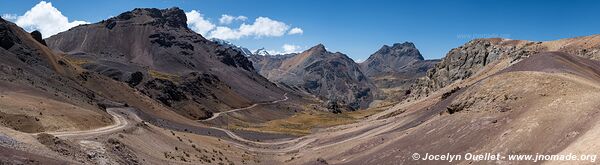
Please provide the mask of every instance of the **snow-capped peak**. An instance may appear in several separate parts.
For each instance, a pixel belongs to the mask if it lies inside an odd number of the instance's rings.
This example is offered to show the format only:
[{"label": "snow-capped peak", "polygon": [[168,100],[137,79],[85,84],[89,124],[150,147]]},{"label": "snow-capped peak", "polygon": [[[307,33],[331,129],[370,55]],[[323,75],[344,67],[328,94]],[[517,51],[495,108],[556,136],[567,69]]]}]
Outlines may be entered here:
[{"label": "snow-capped peak", "polygon": [[248,49],[247,48],[235,45],[225,40],[220,39],[216,38],[211,38],[210,40],[220,45],[234,49],[235,49],[241,52],[243,56],[248,56],[252,55],[252,52]]},{"label": "snow-capped peak", "polygon": [[253,53],[256,55],[264,55],[262,56],[270,55],[270,54],[265,48],[261,48],[257,50]]}]

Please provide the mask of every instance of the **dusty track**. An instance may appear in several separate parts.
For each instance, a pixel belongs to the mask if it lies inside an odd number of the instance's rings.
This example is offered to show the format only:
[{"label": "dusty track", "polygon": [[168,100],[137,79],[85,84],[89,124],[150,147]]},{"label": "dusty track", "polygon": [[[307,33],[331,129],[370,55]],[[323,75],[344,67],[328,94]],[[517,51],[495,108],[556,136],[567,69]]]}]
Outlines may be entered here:
[{"label": "dusty track", "polygon": [[[96,136],[100,135],[113,133],[119,131],[132,125],[133,125],[126,117],[118,113],[122,113],[129,112],[129,108],[107,108],[107,113],[109,113],[113,118],[115,122],[111,125],[99,128],[89,130],[75,131],[53,132],[43,132],[45,133],[53,135],[57,137],[75,138],[79,138],[92,136]],[[39,134],[41,133],[34,133],[34,136]]]},{"label": "dusty track", "polygon": [[[83,139],[103,135],[117,132],[129,127],[133,127],[136,121],[143,121],[134,112],[131,108],[107,108],[107,112],[112,116],[115,122],[111,125],[99,128],[89,130],[73,131],[49,132],[42,132],[59,137],[77,139]],[[209,127],[209,128],[223,132],[233,139],[243,143],[264,146],[268,146],[279,145],[297,142],[296,144],[288,147],[276,149],[270,149],[258,147],[254,147],[235,142],[231,143],[239,147],[254,151],[263,152],[289,152],[303,147],[307,144],[317,140],[315,139],[307,139],[303,137],[290,140],[273,142],[259,142],[246,139],[229,130],[217,127]],[[220,113],[217,113],[213,119],[219,116],[219,114],[239,111],[252,108],[258,105],[273,104],[288,100],[289,99],[286,92],[283,99],[273,101],[266,103],[258,103],[248,107],[236,109]],[[35,136],[41,133],[33,133],[31,134]]]},{"label": "dusty track", "polygon": [[[405,123],[403,122],[377,122],[373,120],[366,120],[361,123],[359,128],[351,129],[338,132],[341,135],[351,133],[357,133],[359,134],[336,142],[332,141],[332,142],[321,143],[317,146],[311,147],[308,145],[328,137],[323,135],[328,133],[326,132],[322,132],[288,140],[267,142],[259,142],[246,139],[229,130],[217,127],[208,127],[208,128],[224,132],[228,136],[235,141],[227,142],[242,149],[256,152],[280,154],[284,154],[305,148],[311,148],[312,150],[316,150],[347,142],[353,140],[371,137],[393,129]],[[129,127],[133,127],[136,122],[143,121],[129,108],[107,108],[107,112],[112,116],[115,122],[111,125],[95,129],[78,131],[50,132],[44,132],[59,137],[75,139],[85,139],[108,134],[118,132]],[[215,114],[212,118],[204,120],[205,121],[211,120],[223,114],[249,109],[259,105],[268,104],[273,104],[288,100],[289,99],[286,92],[283,99],[265,103],[259,103],[243,108],[235,109]],[[36,135],[40,133],[36,133],[31,135]]]},{"label": "dusty track", "polygon": [[[229,130],[217,127],[207,127],[216,130],[221,131],[234,140],[229,143],[240,148],[256,152],[284,154],[295,151],[308,146],[312,143],[327,137],[320,133],[313,134],[289,140],[266,142],[259,142],[246,139]],[[77,139],[83,139],[117,132],[129,127],[133,127],[136,121],[143,121],[130,108],[107,108],[107,112],[112,116],[113,116],[114,124],[96,129],[77,131],[51,132],[44,132],[59,137]],[[371,137],[393,129],[405,123],[403,122],[379,122],[371,120],[362,121],[358,128],[341,131],[339,135],[358,132],[360,134],[335,142],[322,143],[311,149],[316,150],[326,147],[336,145],[353,140]],[[223,113],[228,113],[248,109],[263,104],[274,104],[279,102],[288,100],[287,94],[286,92],[283,99],[265,103],[258,103],[251,106],[218,113],[217,117]],[[40,133],[36,133],[31,135],[36,135]],[[326,134],[328,132],[321,132]]]},{"label": "dusty track", "polygon": [[222,112],[214,113],[212,117],[206,119],[200,120],[197,121],[210,121],[217,118],[218,117],[222,114],[224,114],[238,111],[250,109],[255,107],[259,105],[263,105],[274,104],[279,102],[286,101],[289,99],[287,95],[289,93],[285,93],[284,95],[284,99],[272,101],[273,102],[261,103],[257,103],[247,107],[234,109]]}]

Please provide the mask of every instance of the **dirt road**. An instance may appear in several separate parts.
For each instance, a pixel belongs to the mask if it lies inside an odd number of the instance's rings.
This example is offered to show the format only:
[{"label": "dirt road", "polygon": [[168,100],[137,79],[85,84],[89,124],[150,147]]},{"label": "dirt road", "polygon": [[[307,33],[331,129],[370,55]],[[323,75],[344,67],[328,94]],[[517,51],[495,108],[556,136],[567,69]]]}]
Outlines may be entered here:
[{"label": "dirt road", "polygon": [[289,93],[285,93],[284,95],[284,99],[272,101],[273,102],[261,103],[257,103],[247,107],[234,109],[222,112],[214,113],[212,117],[206,119],[200,120],[197,121],[210,121],[217,118],[218,117],[222,114],[225,114],[238,111],[249,109],[253,108],[259,105],[263,105],[279,103],[279,102],[286,101],[289,99],[287,95]]},{"label": "dirt road", "polygon": [[[43,132],[49,134],[57,137],[78,138],[108,134],[116,132],[133,125],[133,124],[123,115],[131,111],[129,108],[107,108],[106,110],[113,118],[114,123],[111,125],[99,128],[88,130],[74,131],[52,132]],[[34,133],[34,136],[41,133]]]},{"label": "dirt road", "polygon": [[[246,139],[229,130],[216,127],[207,127],[216,130],[221,131],[234,140],[228,143],[252,151],[267,153],[274,153],[283,154],[304,148],[310,148],[309,145],[314,142],[330,136],[324,136],[324,134],[330,134],[326,132],[321,132],[289,140],[266,142],[259,142]],[[136,122],[143,121],[129,108],[107,108],[107,112],[112,116],[115,122],[111,125],[99,128],[89,130],[57,132],[44,132],[59,137],[79,139],[83,139],[117,132],[129,127],[133,127]],[[369,123],[375,121],[365,121],[357,125],[362,125],[355,128],[337,132],[340,135],[351,133],[358,133],[357,135],[335,142],[325,143],[310,149],[315,150],[336,145],[353,140],[375,136],[379,134],[397,127],[406,123],[400,122],[385,122]],[[259,103],[251,106],[218,113],[212,119],[216,118],[221,114],[239,111],[252,108],[258,105],[265,104],[274,104],[279,102],[288,100],[287,94],[286,92],[283,99],[265,103]],[[367,125],[371,125],[371,127],[363,127]],[[34,136],[40,133],[35,133]]]}]

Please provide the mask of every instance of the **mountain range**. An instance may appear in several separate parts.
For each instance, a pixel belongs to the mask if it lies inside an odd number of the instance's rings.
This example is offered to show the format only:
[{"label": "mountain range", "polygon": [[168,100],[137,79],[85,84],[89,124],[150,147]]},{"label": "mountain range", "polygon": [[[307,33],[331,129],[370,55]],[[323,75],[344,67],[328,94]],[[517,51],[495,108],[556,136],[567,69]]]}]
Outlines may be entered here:
[{"label": "mountain range", "polygon": [[[430,154],[496,153],[505,156],[513,154],[592,154],[600,150],[596,143],[600,126],[597,121],[600,110],[600,35],[587,36],[542,42],[499,38],[475,39],[451,50],[441,60],[425,60],[415,45],[409,42],[384,45],[363,62],[357,63],[342,52],[329,52],[322,43],[301,52],[272,56],[264,48],[251,53],[248,49],[220,39],[207,39],[188,28],[185,12],[178,8],[159,9],[151,8],[137,8],[96,23],[80,25],[44,39],[38,31],[27,32],[15,24],[0,18],[0,164],[432,164],[447,163],[433,160],[416,160],[415,156]],[[454,160],[458,164],[512,164],[506,160]],[[587,160],[576,160],[572,164],[595,164]],[[523,161],[517,163],[532,164],[536,162]]]},{"label": "mountain range", "polygon": [[365,108],[370,104],[377,95],[377,89],[360,70],[360,66],[347,56],[339,52],[333,53],[326,50],[323,44],[319,44],[301,53],[284,55],[271,56],[267,55],[256,55],[249,57],[261,75],[274,82],[281,83],[285,86],[312,94],[319,97],[323,100],[327,100],[339,104],[348,105],[354,109]]},{"label": "mountain range", "polygon": [[323,45],[319,44],[303,52],[280,55],[268,55],[254,54],[248,58],[260,74],[270,80],[318,96],[323,100],[338,102],[343,105],[348,105],[354,109],[367,108],[375,99],[386,100],[403,100],[410,92],[409,86],[422,76],[440,60],[425,60],[413,43],[406,42],[402,44],[398,43],[391,46],[385,45],[362,63],[358,64],[343,54],[328,52]]}]

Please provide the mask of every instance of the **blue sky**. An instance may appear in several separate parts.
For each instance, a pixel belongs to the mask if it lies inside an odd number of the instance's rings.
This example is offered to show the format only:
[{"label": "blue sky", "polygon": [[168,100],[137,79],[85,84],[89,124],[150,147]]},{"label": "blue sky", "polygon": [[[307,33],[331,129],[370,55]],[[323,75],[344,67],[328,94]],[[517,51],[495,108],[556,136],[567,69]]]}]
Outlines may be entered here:
[{"label": "blue sky", "polygon": [[[132,0],[128,1],[118,0],[89,1],[71,0],[47,0],[71,21],[76,20],[91,22],[96,22],[138,7],[166,8],[176,6],[181,8],[187,12],[195,10],[202,14],[203,18],[218,26],[224,26],[218,23],[222,14],[248,17],[244,24],[251,24],[259,17],[265,17],[285,24],[289,29],[297,27],[302,29],[303,34],[258,37],[250,35],[232,40],[232,43],[252,49],[264,47],[269,50],[282,51],[283,44],[296,45],[303,50],[322,42],[331,51],[338,51],[346,54],[356,60],[365,59],[383,45],[407,41],[414,42],[426,59],[442,58],[452,48],[457,47],[474,38],[491,37],[499,37],[540,41],[596,34],[600,33],[600,1],[508,1],[482,0],[478,1],[456,0],[443,1],[423,0],[419,1],[347,0],[343,1],[337,0],[259,0],[255,1],[241,0]],[[1,0],[0,5],[0,14],[22,15],[41,1],[21,0],[15,1]],[[233,23],[225,26],[235,29],[242,25],[243,21],[233,21]]]}]

